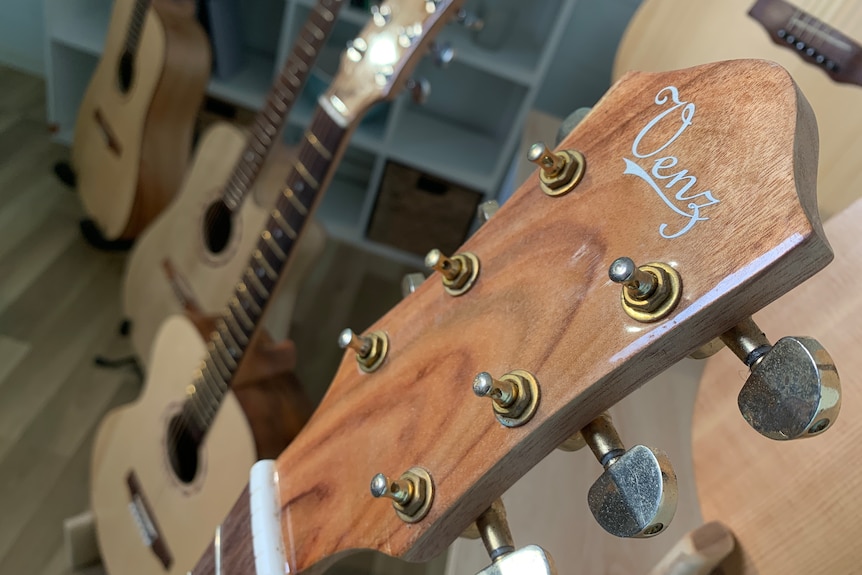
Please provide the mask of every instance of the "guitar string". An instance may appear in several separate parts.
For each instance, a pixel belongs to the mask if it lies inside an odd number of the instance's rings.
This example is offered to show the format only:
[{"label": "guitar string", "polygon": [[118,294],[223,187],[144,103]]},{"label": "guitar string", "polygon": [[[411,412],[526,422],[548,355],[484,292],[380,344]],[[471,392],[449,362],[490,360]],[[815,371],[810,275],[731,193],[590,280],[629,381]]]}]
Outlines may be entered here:
[{"label": "guitar string", "polygon": [[[226,369],[228,373],[226,378],[218,368],[217,361],[224,365],[215,339],[217,334],[220,339],[224,339],[217,328],[208,338],[207,355],[195,372],[192,384],[195,390],[202,391],[186,397],[170,436],[172,446],[176,445],[178,439],[189,430],[189,423],[192,417],[198,420],[201,438],[205,435],[214,418],[229,387],[236,370]],[[344,0],[320,0],[311,12],[298,37],[305,40],[315,55],[319,51],[335,24],[337,12]],[[288,90],[286,74],[282,73],[277,80],[275,89],[271,90],[270,98],[276,96],[276,89],[283,87]],[[225,326],[225,332],[238,344],[229,326],[224,314],[219,323]],[[245,352],[245,346],[238,346],[237,355],[232,360],[238,365]],[[284,68],[288,69],[299,49],[298,40]],[[282,110],[277,112],[282,119],[289,106],[286,98],[282,95]],[[209,409],[201,403],[205,398],[206,393],[213,399]],[[254,327],[249,331],[253,332],[262,314],[263,310],[252,319]],[[315,14],[327,23],[322,25],[312,19]],[[233,311],[228,306],[225,315],[229,314],[238,322]],[[257,117],[261,121],[266,121],[265,113],[268,107]],[[310,65],[299,57],[302,64],[306,68]],[[255,267],[253,259],[249,265],[250,270]],[[208,374],[215,383],[210,383],[207,378]],[[319,33],[312,32],[311,26],[315,27]],[[282,267],[290,255],[286,255]],[[250,339],[250,335],[243,334],[245,338]],[[312,36],[303,38],[303,33]],[[210,214],[210,221],[216,214]],[[289,211],[296,208],[288,206]],[[226,348],[229,342],[223,342]],[[289,254],[289,249],[282,251]],[[210,365],[215,366],[215,370],[211,369]],[[261,240],[258,244],[261,249]]]}]

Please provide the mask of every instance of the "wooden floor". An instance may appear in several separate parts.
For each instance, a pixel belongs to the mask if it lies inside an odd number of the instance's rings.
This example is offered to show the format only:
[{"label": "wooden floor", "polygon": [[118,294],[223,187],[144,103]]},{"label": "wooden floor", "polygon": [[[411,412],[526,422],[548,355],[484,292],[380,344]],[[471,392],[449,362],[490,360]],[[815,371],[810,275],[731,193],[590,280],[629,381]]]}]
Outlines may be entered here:
[{"label": "wooden floor", "polygon": [[[55,162],[69,158],[67,148],[51,143],[45,120],[43,81],[0,66],[0,362],[0,574],[57,575],[71,573],[63,544],[62,519],[87,510],[90,450],[95,429],[106,410],[135,398],[142,383],[132,368],[106,369],[94,365],[94,357],[122,358],[131,355],[130,341],[117,333],[122,320],[119,291],[126,254],[100,252],[82,241],[77,224],[83,215],[75,193],[58,181],[51,170]],[[291,330],[300,356],[298,374],[316,401],[322,396],[342,354],[336,343],[339,331],[347,326],[361,331],[400,299],[400,277],[410,270],[330,240],[320,262],[301,292]],[[360,555],[335,568],[332,573],[358,575],[371,572],[397,574],[442,572],[442,562],[415,568],[369,555]],[[77,573],[102,574],[99,566]]]}]

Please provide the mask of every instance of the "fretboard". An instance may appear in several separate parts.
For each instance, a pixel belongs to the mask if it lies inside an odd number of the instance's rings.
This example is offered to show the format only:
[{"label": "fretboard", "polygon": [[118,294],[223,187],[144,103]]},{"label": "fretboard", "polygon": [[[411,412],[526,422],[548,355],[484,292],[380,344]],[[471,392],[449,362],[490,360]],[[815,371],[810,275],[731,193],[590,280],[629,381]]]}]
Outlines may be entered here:
[{"label": "fretboard", "polygon": [[271,295],[290,258],[295,243],[334,172],[348,139],[349,129],[340,126],[318,105],[301,144],[288,179],[247,266],[224,313],[217,322],[215,331],[208,340],[208,353],[195,376],[194,389],[187,399],[183,408],[184,418],[193,436],[201,438],[205,435],[213,420],[260,322]]},{"label": "fretboard", "polygon": [[136,0],[130,21],[127,29],[125,47],[126,53],[133,55],[136,53],[139,44],[141,32],[152,0]]},{"label": "fretboard", "polygon": [[268,94],[264,107],[257,115],[245,148],[225,187],[223,198],[225,205],[232,211],[237,210],[259,174],[267,156],[278,138],[281,128],[295,101],[301,92],[320,50],[333,29],[344,0],[318,0],[300,32],[289,56]]}]

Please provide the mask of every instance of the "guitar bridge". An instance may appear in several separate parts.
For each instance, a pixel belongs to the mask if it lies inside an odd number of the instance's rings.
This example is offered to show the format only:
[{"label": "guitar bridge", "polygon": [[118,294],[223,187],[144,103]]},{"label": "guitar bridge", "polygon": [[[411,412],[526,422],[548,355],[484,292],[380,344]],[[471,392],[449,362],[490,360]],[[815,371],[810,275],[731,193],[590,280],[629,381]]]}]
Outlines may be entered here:
[{"label": "guitar bridge", "polygon": [[95,119],[100,129],[101,133],[106,145],[115,155],[120,156],[122,155],[122,147],[112,128],[102,113],[101,109],[96,108],[94,115]]},{"label": "guitar bridge", "polygon": [[750,10],[749,15],[759,22],[767,31],[774,42],[794,51],[804,60],[821,68],[836,82],[862,85],[862,76],[859,64],[862,48],[857,42],[810,14],[783,0],[758,0]]},{"label": "guitar bridge", "polygon": [[139,481],[133,470],[127,474],[126,480],[130,496],[128,507],[133,520],[137,526],[143,542],[145,546],[150,548],[165,570],[169,569],[174,561],[162,536],[142,489]]}]

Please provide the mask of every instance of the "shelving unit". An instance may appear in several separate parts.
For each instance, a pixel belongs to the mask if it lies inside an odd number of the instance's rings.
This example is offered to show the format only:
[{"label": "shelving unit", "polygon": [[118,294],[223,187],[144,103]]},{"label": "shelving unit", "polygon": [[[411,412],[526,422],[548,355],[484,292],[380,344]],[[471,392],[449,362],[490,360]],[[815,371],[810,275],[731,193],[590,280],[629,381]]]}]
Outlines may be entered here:
[{"label": "shelving unit", "polygon": [[[372,109],[354,133],[347,152],[319,208],[317,216],[332,235],[394,259],[418,265],[421,257],[368,239],[367,232],[387,162],[394,161],[434,177],[474,190],[485,199],[495,198],[506,185],[523,122],[551,65],[551,60],[576,0],[538,0],[529,3],[497,0],[467,0],[467,10],[489,6],[517,11],[502,44],[494,51],[475,42],[474,33],[454,23],[442,30],[437,42],[449,42],[456,50],[455,60],[445,69],[437,68],[428,57],[419,64],[416,75],[429,79],[433,90],[424,106],[416,104],[404,95]],[[45,0],[48,113],[59,141],[70,145],[77,109],[102,49],[112,6],[112,0]],[[274,77],[285,60],[315,0],[242,0],[240,24],[244,42],[244,67],[230,78],[212,78],[208,91],[211,96],[251,109],[259,109]],[[310,120],[317,98],[336,69],[339,52],[370,18],[366,12],[349,6],[342,9],[338,23],[303,94],[299,98],[289,118],[284,140],[296,143]]]}]

